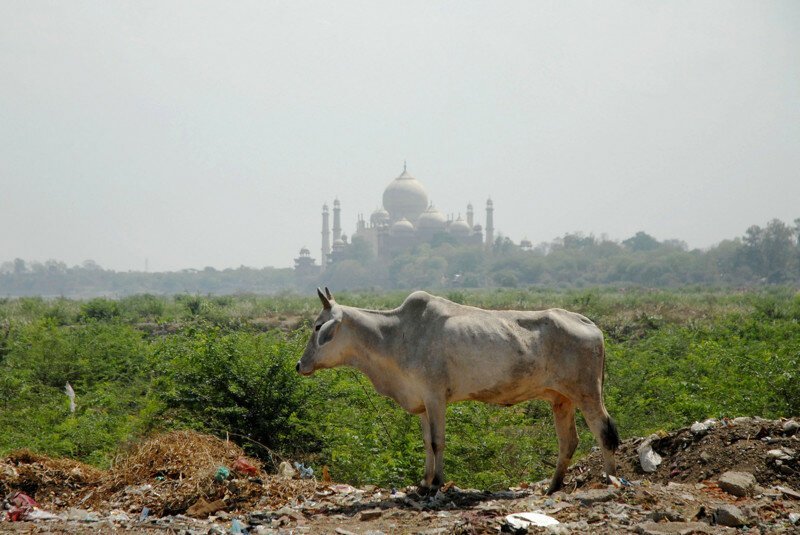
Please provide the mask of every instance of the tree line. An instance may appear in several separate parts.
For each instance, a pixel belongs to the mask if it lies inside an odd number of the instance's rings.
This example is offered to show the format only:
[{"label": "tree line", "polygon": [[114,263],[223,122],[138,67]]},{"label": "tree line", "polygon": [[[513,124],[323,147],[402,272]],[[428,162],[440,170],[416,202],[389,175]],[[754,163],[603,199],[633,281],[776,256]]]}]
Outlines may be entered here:
[{"label": "tree line", "polygon": [[665,288],[692,285],[731,287],[762,285],[800,285],[800,221],[798,217],[792,226],[776,218],[763,226],[753,225],[741,236],[705,249],[691,249],[681,240],[659,240],[642,231],[622,241],[578,233],[571,233],[533,247],[520,247],[505,236],[498,236],[492,247],[458,245],[447,233],[436,236],[430,242],[388,259],[376,257],[367,243],[355,237],[339,261],[321,274],[299,274],[288,268],[237,268],[218,270],[210,267],[169,272],[121,272],[104,269],[91,260],[72,267],[55,260],[39,263],[18,259],[0,264],[0,296],[38,295],[79,297],[120,296],[144,293],[165,294],[212,294],[306,292],[320,284],[341,290],[369,289],[374,290],[425,288],[432,289],[541,286],[566,288],[605,285],[634,285]]},{"label": "tree line", "polygon": [[362,288],[515,287],[519,286],[578,287],[602,285],[638,285],[652,287],[674,287],[690,285],[741,286],[768,284],[797,285],[800,281],[800,218],[791,226],[775,218],[763,227],[755,225],[748,228],[744,236],[724,241],[707,249],[689,249],[685,242],[678,240],[659,241],[642,230],[623,242],[576,232],[530,248],[522,248],[505,236],[498,236],[489,252],[479,246],[458,246],[444,235],[409,252],[387,260],[373,257],[368,247],[358,247],[358,237],[344,259],[323,274],[322,282],[336,288]]}]

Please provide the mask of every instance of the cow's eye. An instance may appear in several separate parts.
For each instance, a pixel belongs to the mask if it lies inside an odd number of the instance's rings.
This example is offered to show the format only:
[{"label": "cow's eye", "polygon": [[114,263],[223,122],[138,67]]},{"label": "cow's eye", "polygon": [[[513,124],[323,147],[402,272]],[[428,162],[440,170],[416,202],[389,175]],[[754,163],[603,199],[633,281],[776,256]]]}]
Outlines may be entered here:
[{"label": "cow's eye", "polygon": [[315,331],[319,331],[322,325],[320,324],[319,324],[315,326]]}]

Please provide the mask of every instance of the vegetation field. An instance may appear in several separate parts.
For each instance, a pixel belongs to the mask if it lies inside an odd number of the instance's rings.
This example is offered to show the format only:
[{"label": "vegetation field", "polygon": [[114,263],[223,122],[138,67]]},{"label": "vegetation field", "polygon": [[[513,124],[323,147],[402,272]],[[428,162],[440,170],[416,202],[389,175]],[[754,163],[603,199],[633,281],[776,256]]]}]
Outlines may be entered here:
[{"label": "vegetation field", "polygon": [[[405,485],[419,480],[424,456],[417,418],[403,413],[392,401],[376,395],[366,378],[349,369],[323,371],[304,379],[293,371],[309,334],[308,323],[320,309],[315,296],[173,296],[136,295],[118,300],[79,300],[26,298],[0,300],[0,453],[24,447],[52,455],[64,455],[107,467],[122,448],[144,435],[172,428],[193,428],[231,438],[270,464],[283,459],[304,462],[319,473],[326,464],[335,480],[360,484]],[[789,287],[742,291],[698,289],[660,290],[606,289],[560,291],[525,289],[457,290],[444,295],[457,302],[495,309],[565,308],[586,314],[602,328],[607,338],[606,402],[624,437],[679,427],[707,417],[755,415],[771,418],[800,414],[800,294]],[[446,466],[448,477],[463,487],[496,488],[549,476],[556,457],[555,435],[548,405],[531,401],[507,409],[476,403],[458,403],[448,409]],[[337,295],[339,303],[370,308],[392,308],[403,300],[405,293],[354,293]],[[584,424],[579,421],[582,454],[595,445]],[[72,414],[65,384],[75,389],[77,407]]]}]

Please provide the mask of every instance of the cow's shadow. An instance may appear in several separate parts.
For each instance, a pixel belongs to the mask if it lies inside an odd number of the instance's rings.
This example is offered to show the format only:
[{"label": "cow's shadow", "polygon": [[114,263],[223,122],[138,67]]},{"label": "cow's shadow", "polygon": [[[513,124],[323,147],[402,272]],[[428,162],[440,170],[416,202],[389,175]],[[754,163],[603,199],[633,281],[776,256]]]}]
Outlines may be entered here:
[{"label": "cow's shadow", "polygon": [[[481,510],[480,505],[493,501],[502,501],[515,500],[530,497],[541,496],[541,493],[533,490],[490,492],[492,491],[463,490],[454,488],[444,492],[440,492],[435,495],[427,495],[411,492],[405,495],[394,495],[381,499],[370,499],[346,505],[335,506],[318,512],[316,514],[353,516],[363,511],[374,509],[389,510],[393,509],[420,512],[426,511],[430,512],[471,509]],[[484,508],[488,511],[492,508]]]}]

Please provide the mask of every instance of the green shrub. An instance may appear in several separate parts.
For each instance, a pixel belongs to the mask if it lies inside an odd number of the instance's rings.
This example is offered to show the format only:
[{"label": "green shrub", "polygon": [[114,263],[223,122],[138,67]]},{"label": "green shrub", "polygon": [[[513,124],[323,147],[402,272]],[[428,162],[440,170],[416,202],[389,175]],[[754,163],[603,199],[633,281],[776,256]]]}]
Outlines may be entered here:
[{"label": "green shrub", "polygon": [[81,308],[80,317],[84,320],[108,321],[120,317],[119,304],[115,301],[103,298],[95,298],[85,303]]}]

